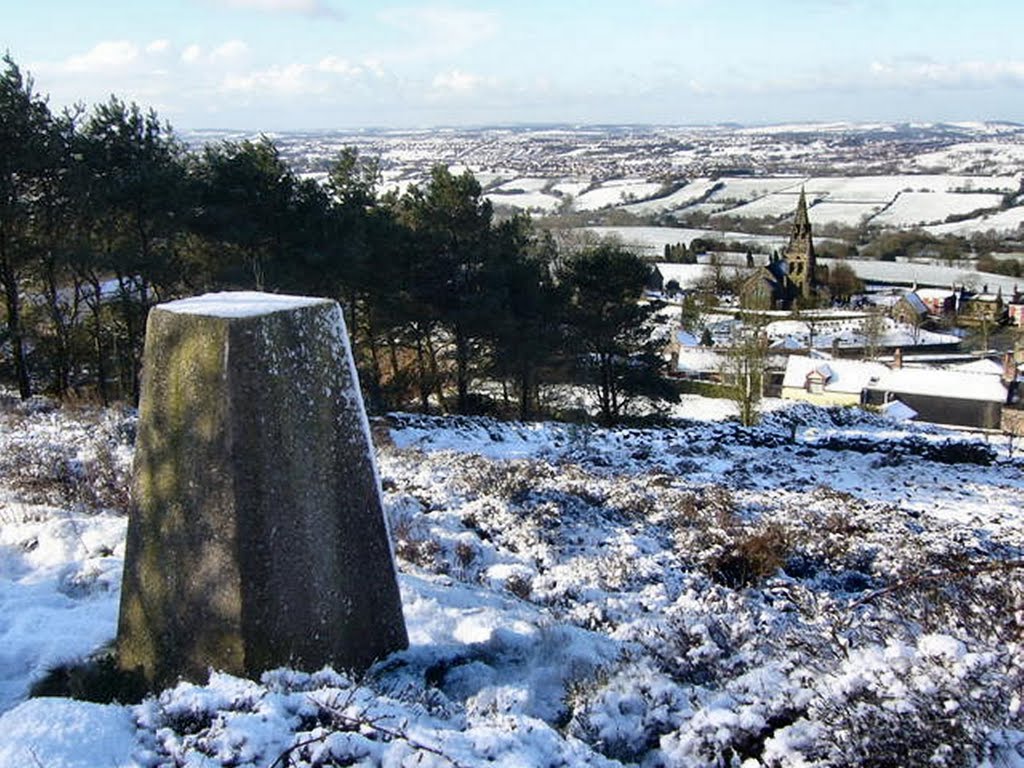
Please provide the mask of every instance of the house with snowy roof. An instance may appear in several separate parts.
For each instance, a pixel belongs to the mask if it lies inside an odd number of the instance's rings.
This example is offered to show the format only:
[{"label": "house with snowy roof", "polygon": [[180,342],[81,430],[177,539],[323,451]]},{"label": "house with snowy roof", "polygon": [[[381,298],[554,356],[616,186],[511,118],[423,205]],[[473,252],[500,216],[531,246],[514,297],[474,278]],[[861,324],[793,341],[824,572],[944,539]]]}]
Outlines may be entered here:
[{"label": "house with snowy roof", "polygon": [[915,288],[913,292],[925,307],[928,314],[937,317],[943,316],[952,312],[955,299],[953,288],[944,289],[942,288]]},{"label": "house with snowy roof", "polygon": [[1001,323],[1006,317],[1006,304],[1004,300],[1001,287],[994,293],[989,293],[987,284],[981,292],[974,292],[961,287],[956,293],[954,307],[958,322],[967,325],[980,325],[984,323],[995,324]]},{"label": "house with snowy roof", "polygon": [[886,365],[877,362],[836,359],[824,359],[820,356],[815,357],[792,355],[788,357],[782,385],[782,398],[800,400],[821,405],[859,405],[862,401],[862,393],[870,381],[883,375],[889,369]]},{"label": "house with snowy roof", "polygon": [[645,287],[650,291],[663,294],[691,291],[701,283],[710,273],[708,266],[704,264],[692,264],[661,262],[657,262],[652,268]]},{"label": "house with snowy roof", "polygon": [[864,390],[863,403],[880,407],[897,400],[916,411],[920,420],[943,424],[983,429],[999,429],[1003,407],[1008,401],[1009,391],[1002,375],[982,372],[933,368],[903,367],[898,355],[894,367],[869,380]]},{"label": "house with snowy roof", "polygon": [[917,326],[926,319],[930,312],[928,307],[916,291],[910,291],[903,294],[891,307],[891,315],[897,322],[912,326]]}]

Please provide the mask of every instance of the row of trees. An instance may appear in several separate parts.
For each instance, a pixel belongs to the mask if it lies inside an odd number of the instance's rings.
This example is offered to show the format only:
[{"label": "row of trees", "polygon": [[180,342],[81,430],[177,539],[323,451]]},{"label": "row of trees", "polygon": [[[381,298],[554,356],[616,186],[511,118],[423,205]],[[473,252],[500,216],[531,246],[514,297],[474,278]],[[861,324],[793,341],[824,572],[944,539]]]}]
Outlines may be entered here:
[{"label": "row of trees", "polygon": [[0,340],[0,372],[12,379],[24,398],[40,388],[61,396],[94,392],[103,401],[136,398],[146,313],[156,302],[213,289],[242,288],[325,295],[343,302],[368,402],[377,409],[417,404],[465,413],[482,408],[481,382],[497,387],[497,400],[525,419],[538,413],[541,383],[556,380],[591,384],[604,421],[618,420],[634,393],[666,395],[646,324],[655,308],[637,302],[648,270],[636,257],[607,243],[560,254],[552,239],[522,216],[498,220],[471,174],[456,176],[436,166],[427,182],[402,194],[379,194],[380,163],[348,149],[339,154],[324,185],[295,175],[269,140],[222,142],[191,152],[155,114],[114,98],[90,111],[80,108],[55,115],[8,56],[0,80],[0,271],[4,323]]}]

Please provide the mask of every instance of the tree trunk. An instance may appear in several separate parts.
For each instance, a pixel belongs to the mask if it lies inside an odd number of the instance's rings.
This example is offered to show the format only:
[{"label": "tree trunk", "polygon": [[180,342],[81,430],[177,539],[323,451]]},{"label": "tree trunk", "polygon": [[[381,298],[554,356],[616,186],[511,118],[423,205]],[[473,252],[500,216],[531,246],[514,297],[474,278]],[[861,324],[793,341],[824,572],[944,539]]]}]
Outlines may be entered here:
[{"label": "tree trunk", "polygon": [[456,369],[457,411],[462,414],[466,414],[469,409],[468,386],[468,372],[470,351],[469,350],[469,341],[456,324],[455,333],[455,355]]},{"label": "tree trunk", "polygon": [[48,310],[55,334],[55,351],[53,388],[56,395],[60,398],[64,398],[70,387],[70,372],[72,365],[70,349],[70,328],[72,315],[66,320],[61,310],[55,262],[51,253],[45,261],[45,292],[48,306]]},{"label": "tree trunk", "polygon": [[372,309],[368,308],[365,313],[366,319],[366,340],[369,354],[370,366],[370,375],[367,387],[374,410],[378,411],[385,407],[383,400],[382,376],[379,349]]},{"label": "tree trunk", "polygon": [[94,276],[88,280],[92,291],[91,299],[87,300],[92,318],[92,328],[96,365],[97,391],[104,406],[109,405],[109,394],[107,384],[107,367],[102,340],[103,329],[102,318],[102,303],[101,284],[98,278]]},{"label": "tree trunk", "polygon": [[529,419],[530,415],[531,382],[530,367],[528,363],[524,361],[520,364],[519,381],[519,419],[525,421]]},{"label": "tree trunk", "polygon": [[7,234],[0,228],[0,280],[3,284],[7,315],[7,323],[20,397],[24,400],[32,396],[32,392],[26,357],[24,349],[20,299],[17,275],[9,259]]},{"label": "tree trunk", "polygon": [[[120,295],[120,304],[127,335],[128,350],[123,352],[119,364],[122,369],[119,374],[119,381],[129,378],[129,392],[132,403],[137,405],[138,399],[138,392],[139,370],[141,363],[142,346],[135,316],[136,307],[131,292],[131,277],[126,277],[117,271],[116,276],[118,283]],[[126,378],[124,368],[125,359],[129,368]]]},{"label": "tree trunk", "polygon": [[425,333],[424,337],[427,353],[427,359],[430,369],[431,384],[438,399],[440,407],[443,413],[448,413],[449,409],[445,398],[443,392],[442,382],[437,362],[437,355],[429,333]]},{"label": "tree trunk", "polygon": [[416,345],[418,385],[422,413],[426,414],[429,413],[429,387],[426,370],[424,346],[421,334],[417,330],[416,337]]}]

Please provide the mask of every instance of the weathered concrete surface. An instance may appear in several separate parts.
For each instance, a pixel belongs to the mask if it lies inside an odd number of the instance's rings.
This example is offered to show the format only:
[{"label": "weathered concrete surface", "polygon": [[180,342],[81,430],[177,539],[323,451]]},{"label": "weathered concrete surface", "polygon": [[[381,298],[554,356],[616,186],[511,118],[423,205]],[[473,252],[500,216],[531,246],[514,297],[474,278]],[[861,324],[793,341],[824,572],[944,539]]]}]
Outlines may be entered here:
[{"label": "weathered concrete surface", "polygon": [[332,301],[246,293],[210,295],[154,307],[148,320],[134,477],[118,633],[118,658],[122,669],[141,673],[152,687],[170,684],[180,677],[200,679],[210,667],[250,677],[275,666],[361,668],[408,644],[366,419],[339,306]]}]

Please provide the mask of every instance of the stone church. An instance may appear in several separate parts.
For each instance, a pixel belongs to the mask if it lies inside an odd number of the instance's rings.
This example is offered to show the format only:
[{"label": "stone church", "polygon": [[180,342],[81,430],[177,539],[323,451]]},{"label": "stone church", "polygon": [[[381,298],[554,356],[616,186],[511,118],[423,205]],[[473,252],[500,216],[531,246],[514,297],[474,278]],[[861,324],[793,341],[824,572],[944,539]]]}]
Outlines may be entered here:
[{"label": "stone church", "polygon": [[809,306],[820,300],[823,289],[816,280],[816,261],[805,193],[801,189],[790,239],[781,256],[773,255],[768,264],[761,267],[745,280],[740,290],[740,300],[743,307],[751,309],[790,309],[795,304]]}]

